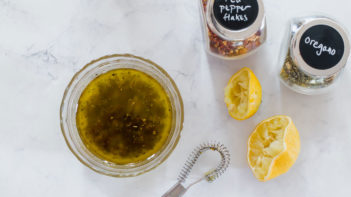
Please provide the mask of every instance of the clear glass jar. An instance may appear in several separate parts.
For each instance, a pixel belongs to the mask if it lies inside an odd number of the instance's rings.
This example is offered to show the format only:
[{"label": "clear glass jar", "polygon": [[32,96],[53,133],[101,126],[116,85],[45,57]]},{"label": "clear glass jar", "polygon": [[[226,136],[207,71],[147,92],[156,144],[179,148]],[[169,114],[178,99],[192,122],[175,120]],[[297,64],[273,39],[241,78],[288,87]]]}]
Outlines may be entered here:
[{"label": "clear glass jar", "polygon": [[213,55],[225,59],[236,59],[241,58],[253,53],[255,51],[266,41],[266,24],[263,1],[261,0],[199,0],[201,9],[203,24],[203,34],[207,51]]},{"label": "clear glass jar", "polygon": [[[175,83],[165,70],[151,61],[131,55],[126,54],[124,55],[114,55],[106,56],[91,62],[75,74],[65,91],[61,105],[60,113],[61,127],[64,137],[68,146],[74,155],[84,164],[93,170],[102,174],[118,177],[128,177],[140,175],[153,169],[166,160],[176,146],[179,140],[181,131],[183,127],[184,115],[183,102],[179,91]],[[163,146],[159,151],[142,162],[123,165],[119,165],[101,159],[89,151],[83,143],[80,137],[76,124],[76,117],[77,107],[80,96],[88,84],[98,76],[109,71],[123,68],[127,68],[139,70],[149,75],[159,82],[165,89],[170,99],[172,106],[172,127],[168,138]]]},{"label": "clear glass jar", "polygon": [[325,93],[332,89],[337,83],[348,60],[350,52],[350,44],[347,32],[341,25],[334,20],[330,18],[322,16],[312,16],[308,17],[298,18],[292,20],[286,36],[286,41],[283,45],[281,51],[281,58],[279,62],[280,68],[280,78],[283,84],[295,91],[300,93],[309,95]]}]

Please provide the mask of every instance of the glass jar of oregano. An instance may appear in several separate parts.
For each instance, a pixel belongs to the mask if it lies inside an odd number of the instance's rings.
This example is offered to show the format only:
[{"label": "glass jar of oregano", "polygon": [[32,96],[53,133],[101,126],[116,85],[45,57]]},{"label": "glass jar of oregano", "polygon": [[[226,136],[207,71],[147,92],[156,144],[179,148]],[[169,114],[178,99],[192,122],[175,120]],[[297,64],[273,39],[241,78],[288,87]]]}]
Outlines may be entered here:
[{"label": "glass jar of oregano", "polygon": [[297,92],[308,95],[319,94],[327,92],[335,86],[342,73],[343,70],[347,63],[350,52],[350,44],[347,32],[338,22],[330,18],[322,16],[313,16],[309,17],[297,18],[291,21],[289,30],[287,34],[287,43],[284,43],[281,50],[282,58],[279,63],[282,67],[280,71],[280,78],[283,84]]}]

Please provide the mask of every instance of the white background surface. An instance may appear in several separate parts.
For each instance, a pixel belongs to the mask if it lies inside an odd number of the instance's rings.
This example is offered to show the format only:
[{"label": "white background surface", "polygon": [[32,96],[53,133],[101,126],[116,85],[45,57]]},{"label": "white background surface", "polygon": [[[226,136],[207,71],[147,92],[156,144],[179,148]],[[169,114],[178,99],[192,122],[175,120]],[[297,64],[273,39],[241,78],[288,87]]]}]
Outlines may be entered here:
[{"label": "white background surface", "polygon": [[[186,196],[210,197],[214,196],[267,197],[297,197],[351,196],[351,190],[351,89],[351,65],[347,68],[340,86],[332,93],[321,96],[303,96],[295,93],[280,85],[277,75],[278,70],[277,61],[283,35],[288,20],[292,17],[317,11],[326,13],[339,19],[351,30],[350,10],[351,0],[328,0],[265,0],[269,39],[261,51],[245,60],[231,62],[223,61],[206,56],[202,42],[198,0],[31,0],[0,0],[0,159],[0,196],[82,196],[86,197],[145,196],[160,196],[175,183],[179,172],[187,156],[196,145],[206,140],[217,140],[226,144],[232,153],[232,162],[227,172],[212,184],[202,182],[191,189]],[[121,179],[104,176],[96,173],[84,166],[71,154],[64,141],[59,124],[59,108],[64,90],[72,76],[90,60],[112,53],[130,53],[150,59],[164,67],[175,80],[182,94],[185,106],[185,122],[180,143],[167,161],[153,171],[135,178]],[[302,145],[300,157],[297,162],[287,174],[266,183],[257,182],[246,163],[246,142],[250,133],[260,121],[276,114],[282,114],[291,116],[300,132]],[[263,103],[257,114],[251,119],[241,122],[230,118],[223,100],[223,89],[231,75],[244,66],[252,68],[260,80],[263,87]],[[202,166],[194,171],[196,175],[215,164],[210,158],[218,158],[212,155],[200,161]]]}]

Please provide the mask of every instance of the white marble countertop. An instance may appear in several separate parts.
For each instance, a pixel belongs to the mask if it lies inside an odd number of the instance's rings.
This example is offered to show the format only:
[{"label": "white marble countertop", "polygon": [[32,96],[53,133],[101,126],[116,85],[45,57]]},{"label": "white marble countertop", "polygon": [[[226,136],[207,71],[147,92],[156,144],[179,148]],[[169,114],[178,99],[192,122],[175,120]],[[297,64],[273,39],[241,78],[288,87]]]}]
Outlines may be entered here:
[{"label": "white marble countertop", "polygon": [[[0,122],[2,127],[0,134],[0,196],[82,196],[86,197],[141,196],[149,197],[160,196],[175,183],[179,172],[187,156],[196,145],[206,140],[218,140],[227,145],[232,155],[232,162],[227,172],[212,184],[202,182],[191,189],[186,196],[205,196],[276,197],[308,197],[351,196],[351,89],[351,65],[348,66],[339,87],[329,94],[321,96],[305,96],[297,94],[280,85],[277,75],[278,70],[277,61],[284,30],[289,19],[295,16],[316,12],[323,12],[335,17],[341,21],[351,30],[350,10],[351,1],[345,0],[328,1],[324,0],[265,0],[269,38],[262,51],[244,60],[228,62],[207,56],[202,41],[198,4],[197,0],[46,0],[0,0]],[[95,173],[80,163],[69,150],[61,133],[59,122],[59,109],[64,90],[74,73],[91,60],[106,55],[116,53],[130,53],[150,59],[164,67],[175,80],[182,94],[185,106],[185,121],[181,139],[177,147],[167,161],[153,171],[135,178],[120,179],[105,176]],[[288,115],[292,117],[301,135],[301,154],[293,168],[286,174],[266,183],[257,182],[246,163],[246,142],[250,133],[261,120],[277,114]],[[244,66],[252,68],[262,83],[263,89],[263,103],[257,114],[251,119],[241,122],[230,118],[223,100],[223,89],[230,76]],[[201,160],[201,169],[195,170],[195,174],[214,165],[211,156]]]}]

